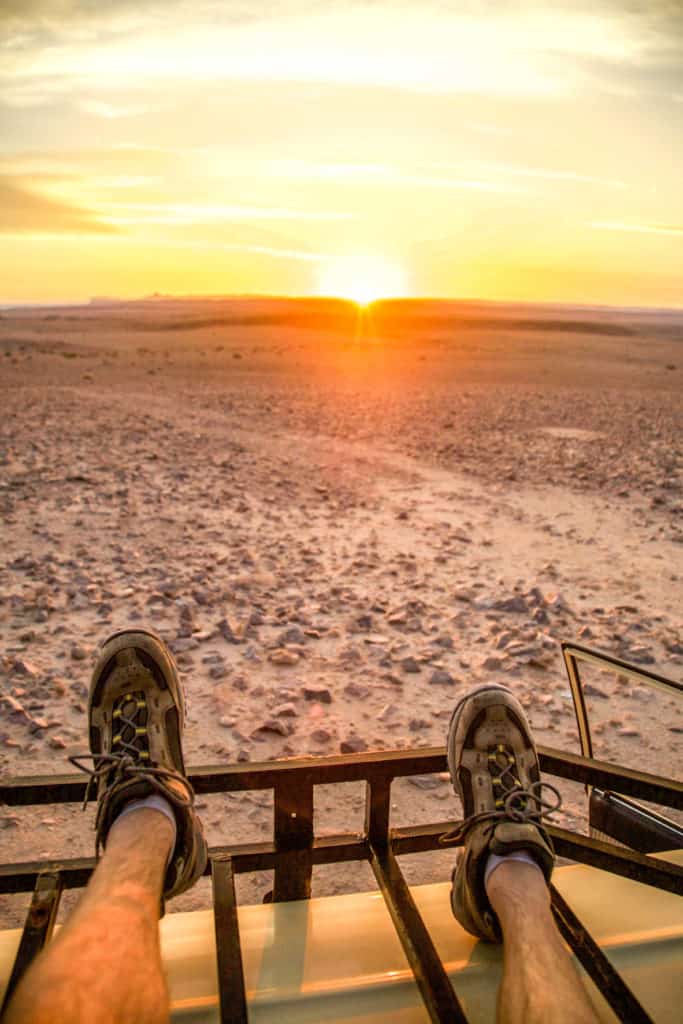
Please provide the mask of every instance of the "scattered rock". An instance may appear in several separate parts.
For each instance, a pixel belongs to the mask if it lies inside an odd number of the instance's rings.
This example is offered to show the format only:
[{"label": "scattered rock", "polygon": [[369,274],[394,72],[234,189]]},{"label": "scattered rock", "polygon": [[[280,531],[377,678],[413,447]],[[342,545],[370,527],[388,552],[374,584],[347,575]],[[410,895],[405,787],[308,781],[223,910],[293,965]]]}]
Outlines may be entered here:
[{"label": "scattered rock", "polygon": [[410,674],[421,672],[421,667],[418,661],[412,656],[407,656],[401,660],[400,664],[403,672]]},{"label": "scattered rock", "polygon": [[252,735],[265,732],[275,733],[284,736],[290,736],[294,730],[293,724],[280,718],[270,718],[259,725]]},{"label": "scattered rock", "polygon": [[362,753],[368,749],[367,744],[359,736],[352,735],[341,741],[340,746],[340,752],[344,754]]},{"label": "scattered rock", "polygon": [[486,671],[496,671],[502,668],[503,663],[502,659],[493,655],[491,655],[486,658],[482,664],[482,669]]},{"label": "scattered rock", "polygon": [[298,712],[293,702],[287,702],[274,707],[272,713],[275,718],[292,717],[298,717]]},{"label": "scattered rock", "polygon": [[598,686],[590,683],[585,683],[582,688],[585,696],[603,699],[609,699],[609,694]]},{"label": "scattered rock", "polygon": [[492,606],[497,610],[514,613],[524,613],[528,611],[526,601],[522,595],[513,595],[511,597],[494,601]]},{"label": "scattered rock", "polygon": [[451,686],[455,685],[456,680],[454,678],[448,671],[441,669],[435,669],[432,674],[429,681],[433,685],[440,685]]},{"label": "scattered rock", "polygon": [[301,690],[303,697],[308,701],[316,701],[320,703],[328,704],[332,702],[332,694],[328,687],[320,684],[303,684]]},{"label": "scattered rock", "polygon": [[274,664],[280,666],[292,666],[298,663],[300,659],[298,653],[287,649],[281,648],[271,652],[269,655],[269,661]]},{"label": "scattered rock", "polygon": [[352,681],[345,686],[343,691],[346,696],[362,700],[368,697],[370,692],[368,687]]},{"label": "scattered rock", "polygon": [[38,668],[32,663],[23,659],[15,658],[12,666],[12,670],[15,674],[27,677],[31,679],[37,678],[40,674]]},{"label": "scattered rock", "polygon": [[433,790],[441,788],[444,784],[439,775],[415,775],[407,777],[407,781],[412,785],[422,790]]}]

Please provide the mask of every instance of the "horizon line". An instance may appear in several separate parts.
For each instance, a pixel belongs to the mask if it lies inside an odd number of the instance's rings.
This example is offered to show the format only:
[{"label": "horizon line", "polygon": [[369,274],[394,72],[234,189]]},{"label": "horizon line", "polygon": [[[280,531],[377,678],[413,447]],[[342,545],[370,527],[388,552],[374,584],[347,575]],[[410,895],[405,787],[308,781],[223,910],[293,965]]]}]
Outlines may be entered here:
[{"label": "horizon line", "polygon": [[683,313],[683,304],[676,306],[644,305],[624,305],[594,302],[571,302],[560,300],[538,300],[503,298],[499,299],[482,298],[475,296],[385,296],[362,305],[347,297],[330,295],[264,293],[260,292],[220,293],[187,293],[179,294],[154,292],[143,296],[125,298],[104,296],[94,296],[84,299],[46,301],[40,300],[17,301],[0,299],[0,312],[16,310],[43,309],[75,309],[130,305],[154,301],[158,302],[227,301],[334,302],[345,305],[367,308],[389,303],[398,304],[478,304],[490,306],[519,306],[539,308],[594,310],[640,313]]}]

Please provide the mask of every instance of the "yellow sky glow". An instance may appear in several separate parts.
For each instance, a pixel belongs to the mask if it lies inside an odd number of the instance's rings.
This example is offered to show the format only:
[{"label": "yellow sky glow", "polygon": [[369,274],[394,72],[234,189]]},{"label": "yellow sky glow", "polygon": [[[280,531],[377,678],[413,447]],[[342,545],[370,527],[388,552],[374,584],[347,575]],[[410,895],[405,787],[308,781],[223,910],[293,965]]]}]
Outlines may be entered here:
[{"label": "yellow sky glow", "polygon": [[33,0],[30,5],[10,4],[0,20],[0,301],[67,301],[104,293],[134,297],[156,292],[309,294],[338,293],[364,302],[389,294],[683,306],[683,193],[680,188],[683,147],[680,51],[666,5],[639,13],[625,0],[544,4],[526,0],[500,5],[377,0],[373,5],[288,2],[263,15],[239,1],[139,0],[99,8],[72,0]]}]

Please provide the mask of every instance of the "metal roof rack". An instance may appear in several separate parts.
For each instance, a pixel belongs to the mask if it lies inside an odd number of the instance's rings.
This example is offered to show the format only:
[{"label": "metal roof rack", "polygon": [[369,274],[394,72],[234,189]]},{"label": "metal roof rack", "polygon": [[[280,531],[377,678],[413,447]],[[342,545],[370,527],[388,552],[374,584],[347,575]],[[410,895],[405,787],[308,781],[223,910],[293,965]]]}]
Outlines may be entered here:
[{"label": "metal roof rack", "polygon": [[[218,968],[220,1017],[221,1022],[247,1022],[247,1013],[234,881],[235,873],[274,870],[273,902],[310,899],[313,866],[363,860],[370,863],[432,1022],[466,1022],[466,1017],[396,859],[401,855],[438,850],[440,837],[457,824],[451,820],[400,828],[390,828],[391,785],[395,778],[447,771],[445,748],[420,749],[193,768],[188,775],[197,794],[273,789],[274,796],[274,828],[272,841],[212,847],[206,873],[211,874]],[[5,997],[7,1002],[25,969],[51,936],[62,890],[85,886],[96,864],[94,857],[0,865],[0,893],[34,892]],[[683,783],[544,746],[537,747],[542,772],[606,791],[652,802],[683,811]],[[554,826],[546,826],[558,855],[676,894],[683,894],[683,867],[633,850]],[[551,885],[552,910],[562,935],[621,1021],[636,1024],[652,1020],[558,891]],[[366,782],[365,823],[363,832],[315,837],[313,787],[352,781]],[[86,784],[80,776],[71,775],[15,778],[0,783],[0,801],[12,806],[82,802]],[[683,686],[575,645],[562,645],[578,712],[587,724],[578,665],[582,657],[647,677],[683,694]]]}]

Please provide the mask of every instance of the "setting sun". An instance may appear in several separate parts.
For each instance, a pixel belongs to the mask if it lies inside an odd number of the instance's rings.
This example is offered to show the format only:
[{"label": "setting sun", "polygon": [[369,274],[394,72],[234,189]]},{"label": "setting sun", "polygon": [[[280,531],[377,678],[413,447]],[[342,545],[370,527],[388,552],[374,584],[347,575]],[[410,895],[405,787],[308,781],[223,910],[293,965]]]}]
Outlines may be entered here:
[{"label": "setting sun", "polygon": [[377,256],[371,255],[350,255],[331,260],[323,266],[319,278],[318,292],[322,295],[349,299],[362,307],[378,299],[403,297],[407,296],[407,277],[402,268]]}]

